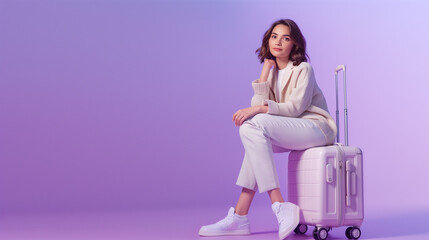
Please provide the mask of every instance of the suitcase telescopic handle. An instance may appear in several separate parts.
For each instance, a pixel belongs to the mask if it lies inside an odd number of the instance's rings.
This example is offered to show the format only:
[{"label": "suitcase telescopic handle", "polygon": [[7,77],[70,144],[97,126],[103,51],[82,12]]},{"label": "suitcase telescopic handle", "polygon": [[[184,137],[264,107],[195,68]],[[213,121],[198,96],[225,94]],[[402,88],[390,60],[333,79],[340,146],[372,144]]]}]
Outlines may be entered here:
[{"label": "suitcase telescopic handle", "polygon": [[348,146],[348,121],[347,102],[346,81],[346,66],[344,65],[338,65],[335,70],[335,76],[336,96],[336,116],[337,136],[337,142],[340,142],[339,133],[339,120],[338,99],[338,72],[343,71],[343,80],[344,100],[344,120],[345,142],[345,146]]}]

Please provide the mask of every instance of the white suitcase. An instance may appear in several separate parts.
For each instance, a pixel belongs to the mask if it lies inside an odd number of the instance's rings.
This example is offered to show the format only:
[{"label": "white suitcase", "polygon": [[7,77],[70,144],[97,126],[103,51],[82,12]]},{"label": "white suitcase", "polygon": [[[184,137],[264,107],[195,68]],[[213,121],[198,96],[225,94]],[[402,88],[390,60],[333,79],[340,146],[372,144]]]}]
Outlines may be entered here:
[{"label": "white suitcase", "polygon": [[[361,234],[360,227],[364,217],[362,152],[359,148],[348,146],[347,111],[345,65],[340,65],[335,69],[336,89],[336,120],[338,132],[339,115],[338,110],[338,72],[343,70],[345,110],[345,141],[346,147],[338,143],[332,146],[318,147],[312,148],[301,151],[293,151],[289,154],[288,171],[288,198],[290,202],[297,204],[300,208],[300,223],[294,231],[298,234],[304,234],[307,230],[307,225],[311,225],[316,226],[313,232],[313,237],[317,240],[322,239],[326,239],[332,227],[349,226],[346,231],[347,238],[352,239],[358,239]],[[339,142],[339,133],[337,133],[337,142]]]}]

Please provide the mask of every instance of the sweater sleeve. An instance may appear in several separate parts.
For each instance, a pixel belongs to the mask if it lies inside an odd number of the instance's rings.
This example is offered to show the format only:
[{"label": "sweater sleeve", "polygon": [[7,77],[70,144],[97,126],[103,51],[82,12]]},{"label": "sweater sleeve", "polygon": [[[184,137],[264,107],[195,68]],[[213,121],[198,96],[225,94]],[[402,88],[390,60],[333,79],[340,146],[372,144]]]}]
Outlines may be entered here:
[{"label": "sweater sleeve", "polygon": [[251,106],[255,106],[264,105],[264,100],[269,99],[269,96],[270,86],[268,81],[261,83],[256,82],[260,79],[257,79],[252,82],[252,86],[254,90],[254,94],[251,100]]},{"label": "sweater sleeve", "polygon": [[293,86],[289,86],[293,88],[291,94],[287,100],[283,103],[278,103],[274,101],[266,99],[265,98],[264,103],[268,104],[268,113],[271,114],[286,116],[291,117],[298,117],[310,107],[312,102],[313,92],[315,81],[312,68],[310,64],[305,63],[303,67],[299,69],[297,80]]}]

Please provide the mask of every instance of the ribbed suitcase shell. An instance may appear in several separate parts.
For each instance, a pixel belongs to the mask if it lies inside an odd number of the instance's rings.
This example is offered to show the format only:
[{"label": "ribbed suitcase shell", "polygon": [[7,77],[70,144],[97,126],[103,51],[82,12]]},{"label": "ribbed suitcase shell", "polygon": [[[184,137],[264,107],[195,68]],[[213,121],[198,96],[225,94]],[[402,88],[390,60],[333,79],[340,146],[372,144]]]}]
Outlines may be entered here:
[{"label": "ribbed suitcase shell", "polygon": [[288,170],[289,194],[289,201],[296,204],[300,207],[300,223],[310,225],[327,227],[350,226],[355,226],[360,227],[364,217],[363,200],[363,184],[362,153],[360,149],[355,147],[334,145],[331,146],[311,148],[303,151],[292,151],[289,156]]}]

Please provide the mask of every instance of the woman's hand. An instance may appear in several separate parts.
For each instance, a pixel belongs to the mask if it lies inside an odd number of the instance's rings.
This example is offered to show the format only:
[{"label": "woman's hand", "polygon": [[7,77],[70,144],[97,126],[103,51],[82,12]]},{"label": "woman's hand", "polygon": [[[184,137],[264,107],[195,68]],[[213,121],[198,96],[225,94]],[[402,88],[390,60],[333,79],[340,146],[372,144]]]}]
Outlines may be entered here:
[{"label": "woman's hand", "polygon": [[264,62],[263,68],[260,77],[259,82],[266,82],[268,78],[271,68],[276,67],[276,61],[274,60],[269,59],[265,59]]},{"label": "woman's hand", "polygon": [[241,126],[244,121],[251,117],[252,117],[257,114],[262,112],[262,110],[261,106],[252,106],[254,107],[250,107],[242,109],[241,109],[234,113],[232,120],[235,124],[237,126]]}]

